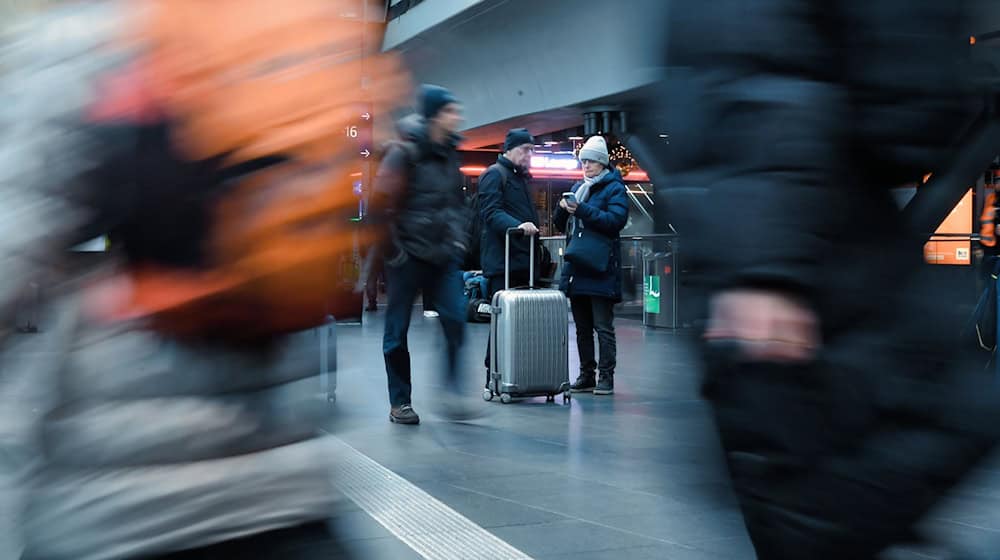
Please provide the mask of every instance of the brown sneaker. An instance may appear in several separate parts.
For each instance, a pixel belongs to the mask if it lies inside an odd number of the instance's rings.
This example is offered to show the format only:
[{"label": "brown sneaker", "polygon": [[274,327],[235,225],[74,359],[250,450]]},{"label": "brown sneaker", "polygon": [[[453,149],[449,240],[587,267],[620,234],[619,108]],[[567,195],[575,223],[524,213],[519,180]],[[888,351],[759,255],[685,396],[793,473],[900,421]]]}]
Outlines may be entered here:
[{"label": "brown sneaker", "polygon": [[389,417],[390,422],[400,424],[409,424],[414,425],[419,424],[420,419],[419,417],[410,404],[406,404],[399,407],[391,409]]}]

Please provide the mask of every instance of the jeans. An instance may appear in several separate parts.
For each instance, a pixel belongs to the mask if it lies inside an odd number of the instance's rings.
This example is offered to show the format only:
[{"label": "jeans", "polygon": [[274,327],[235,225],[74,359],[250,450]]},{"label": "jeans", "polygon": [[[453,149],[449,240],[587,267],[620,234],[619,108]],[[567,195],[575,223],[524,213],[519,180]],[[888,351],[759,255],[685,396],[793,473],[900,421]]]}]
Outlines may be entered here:
[{"label": "jeans", "polygon": [[[570,300],[572,313],[576,326],[577,343],[582,375],[593,376],[598,371],[603,375],[613,375],[616,367],[616,338],[614,326],[614,302],[608,298],[593,296],[572,296]],[[600,362],[595,357],[594,334],[595,330],[598,338]]]},{"label": "jeans", "polygon": [[465,311],[463,288],[456,265],[441,266],[424,262],[411,257],[398,266],[387,266],[388,301],[386,311],[383,350],[387,372],[390,403],[393,408],[410,403],[412,388],[410,358],[407,342],[407,335],[414,304],[419,293],[423,292],[425,302],[431,301],[439,316],[446,340],[447,367],[445,373],[445,382],[451,390],[458,390],[458,360],[464,337]]},{"label": "jeans", "polygon": [[[493,298],[496,293],[503,290],[505,286],[505,274],[487,276],[488,295],[487,300],[492,304]],[[511,287],[524,287],[529,285],[530,281],[529,271],[512,271],[510,277]],[[490,361],[491,355],[489,338],[488,338],[484,363],[487,371],[486,378],[486,384],[489,385],[490,379]]]}]

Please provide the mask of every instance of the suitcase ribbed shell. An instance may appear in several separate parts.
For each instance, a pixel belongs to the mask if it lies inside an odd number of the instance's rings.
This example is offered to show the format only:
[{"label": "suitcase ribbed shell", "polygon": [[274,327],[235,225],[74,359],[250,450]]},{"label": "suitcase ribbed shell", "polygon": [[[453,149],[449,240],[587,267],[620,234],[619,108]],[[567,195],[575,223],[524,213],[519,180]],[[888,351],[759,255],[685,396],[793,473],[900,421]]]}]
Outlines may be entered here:
[{"label": "suitcase ribbed shell", "polygon": [[568,306],[566,297],[561,291],[550,289],[515,289],[498,292],[493,299],[494,312],[491,328],[491,354],[494,358],[493,382],[494,392],[509,394],[514,397],[525,396],[554,395],[568,390]]}]

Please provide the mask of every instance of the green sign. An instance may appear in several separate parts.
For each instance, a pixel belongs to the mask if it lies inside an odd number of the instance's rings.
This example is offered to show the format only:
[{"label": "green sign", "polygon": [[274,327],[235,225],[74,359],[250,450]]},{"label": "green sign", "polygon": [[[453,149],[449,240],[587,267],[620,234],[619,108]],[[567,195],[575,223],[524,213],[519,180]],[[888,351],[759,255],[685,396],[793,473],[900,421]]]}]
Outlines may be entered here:
[{"label": "green sign", "polygon": [[646,276],[644,284],[644,288],[645,312],[655,314],[660,314],[660,279],[658,275]]}]

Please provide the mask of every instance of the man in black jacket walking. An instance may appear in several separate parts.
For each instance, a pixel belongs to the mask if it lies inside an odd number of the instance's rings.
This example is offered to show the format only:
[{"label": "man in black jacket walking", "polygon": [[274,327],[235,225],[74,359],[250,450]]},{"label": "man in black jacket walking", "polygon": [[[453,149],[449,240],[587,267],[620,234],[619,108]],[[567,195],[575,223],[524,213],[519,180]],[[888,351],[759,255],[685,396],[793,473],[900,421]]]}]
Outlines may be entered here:
[{"label": "man in black jacket walking", "polygon": [[461,280],[458,265],[468,246],[465,231],[468,219],[461,187],[462,180],[455,148],[458,141],[457,132],[462,122],[461,105],[449,91],[441,87],[424,85],[420,93],[420,115],[408,117],[399,127],[404,141],[390,147],[376,176],[373,208],[374,222],[388,229],[390,235],[384,251],[388,298],[383,345],[391,407],[390,421],[401,424],[418,424],[420,420],[411,403],[411,371],[407,337],[413,305],[421,290],[426,300],[431,300],[438,312],[447,342],[447,358],[446,385],[454,397],[458,396],[458,355],[463,341],[465,317]]},{"label": "man in black jacket walking", "polygon": [[[531,158],[534,152],[534,139],[525,128],[511,129],[506,136],[503,154],[499,155],[497,163],[490,166],[479,179],[478,196],[482,225],[481,238],[481,262],[489,287],[488,301],[492,301],[493,295],[504,288],[506,270],[504,256],[507,229],[519,228],[524,235],[511,238],[510,275],[511,287],[529,285],[530,257],[530,243],[536,243],[538,217],[529,186]],[[489,369],[490,351],[488,346],[484,365]]]}]

